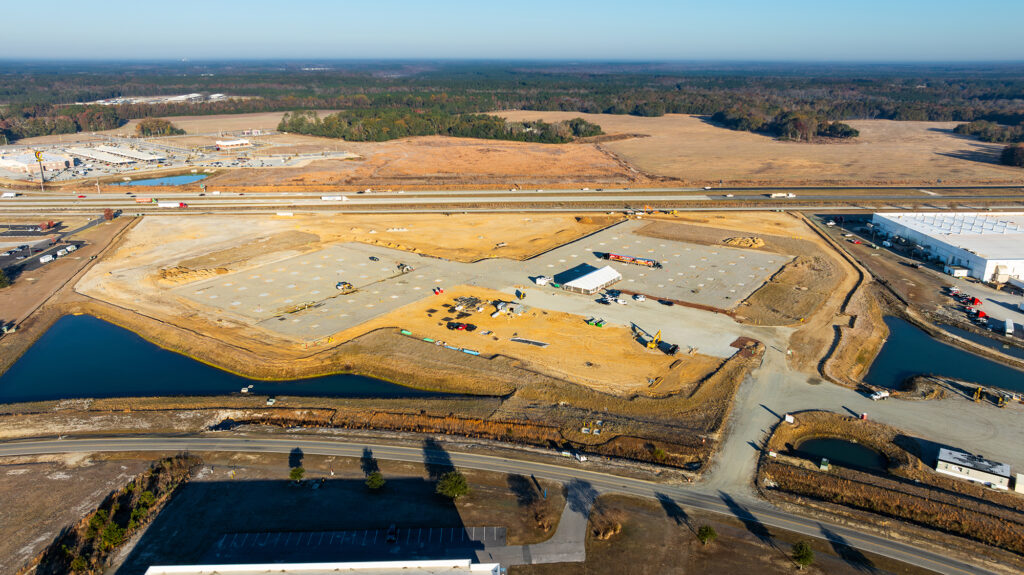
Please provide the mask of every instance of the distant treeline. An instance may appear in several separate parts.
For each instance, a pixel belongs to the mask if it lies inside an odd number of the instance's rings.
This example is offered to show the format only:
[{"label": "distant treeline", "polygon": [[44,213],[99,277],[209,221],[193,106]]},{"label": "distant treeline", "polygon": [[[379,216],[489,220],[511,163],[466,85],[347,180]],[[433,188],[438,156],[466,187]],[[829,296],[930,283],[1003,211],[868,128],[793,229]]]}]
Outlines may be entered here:
[{"label": "distant treeline", "polygon": [[580,137],[588,137],[602,134],[601,127],[580,118],[560,122],[550,123],[540,121],[524,122],[511,122],[496,116],[481,114],[451,114],[438,110],[420,111],[404,109],[386,109],[382,110],[353,110],[331,114],[322,119],[314,111],[299,111],[285,114],[277,129],[284,132],[339,138],[351,141],[383,141],[412,136],[440,135],[546,143],[566,143]]},{"label": "distant treeline", "polygon": [[[436,63],[345,63],[312,70],[295,63],[266,64],[141,64],[128,67],[109,65],[16,65],[0,64],[0,134],[10,138],[115,128],[135,118],[170,116],[323,109],[367,112],[367,116],[398,120],[388,110],[412,120],[412,111],[449,118],[508,109],[545,110],[648,116],[679,113],[717,117],[721,125],[740,130],[763,130],[785,138],[852,137],[856,133],[840,122],[851,119],[927,120],[971,122],[979,120],[1015,125],[1024,120],[1024,68],[1012,65],[950,69],[936,66],[909,68],[814,66],[709,67],[697,65],[600,65]],[[170,103],[110,106],[78,105],[74,103],[123,96],[186,94],[193,92],[242,95],[247,98],[194,104]]]},{"label": "distant treeline", "polygon": [[710,117],[712,121],[724,127],[734,130],[770,133],[780,139],[793,140],[812,141],[817,138],[828,138],[845,139],[859,136],[859,131],[846,124],[836,121],[830,121],[815,113],[790,111],[782,112],[770,119],[764,116],[762,111],[753,111],[734,109],[726,111],[717,112]]}]

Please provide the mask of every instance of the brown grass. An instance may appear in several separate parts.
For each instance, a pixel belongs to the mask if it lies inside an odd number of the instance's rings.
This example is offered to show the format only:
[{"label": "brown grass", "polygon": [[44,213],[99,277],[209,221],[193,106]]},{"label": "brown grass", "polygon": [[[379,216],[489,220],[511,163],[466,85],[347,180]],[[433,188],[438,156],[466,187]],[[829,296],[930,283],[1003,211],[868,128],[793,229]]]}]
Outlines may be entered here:
[{"label": "brown grass", "polygon": [[849,143],[813,144],[779,141],[767,136],[717,127],[696,116],[671,115],[655,118],[558,112],[514,111],[501,114],[513,120],[541,119],[555,121],[579,116],[598,124],[609,134],[643,134],[649,137],[607,142],[600,145],[646,173],[700,185],[716,184],[723,179],[726,185],[829,184],[901,184],[926,186],[941,178],[943,184],[966,183],[1007,183],[1019,181],[1019,171],[998,165],[999,144],[988,144],[952,134],[953,122],[900,122],[884,120],[858,120],[847,122],[861,132],[860,137]]}]

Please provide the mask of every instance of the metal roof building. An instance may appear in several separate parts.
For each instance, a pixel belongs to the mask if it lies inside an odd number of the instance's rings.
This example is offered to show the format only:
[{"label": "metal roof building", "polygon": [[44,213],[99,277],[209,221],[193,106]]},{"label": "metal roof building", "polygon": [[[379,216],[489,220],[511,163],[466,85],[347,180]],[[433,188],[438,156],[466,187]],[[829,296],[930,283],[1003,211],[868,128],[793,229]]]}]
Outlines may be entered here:
[{"label": "metal roof building", "polygon": [[[36,158],[34,152],[28,151],[23,153],[19,153],[12,155],[0,155],[0,168],[28,173],[33,173],[38,174],[40,167],[39,163]],[[48,152],[42,152],[42,166],[45,171],[61,170],[73,164],[73,160],[69,157]]]},{"label": "metal roof building", "polygon": [[942,212],[932,213],[897,212],[874,214],[872,220],[879,230],[890,236],[898,236],[923,247],[933,256],[949,266],[958,266],[969,269],[968,275],[984,281],[1006,282],[1010,278],[1024,279],[1024,212]]},{"label": "metal roof building", "polygon": [[73,155],[91,160],[109,164],[121,165],[134,163],[135,160],[96,149],[74,147],[76,148],[67,148],[65,151]]},{"label": "metal roof building", "polygon": [[576,293],[593,294],[621,280],[622,278],[621,274],[609,266],[605,266],[562,284],[563,289]]},{"label": "metal roof building", "polygon": [[144,161],[148,162],[165,160],[165,157],[136,150],[114,146],[102,145],[94,147],[95,150],[122,156],[138,161]]},{"label": "metal roof building", "polygon": [[1009,465],[988,460],[980,456],[940,447],[936,468],[937,472],[974,482],[982,483],[990,487],[1008,490],[1011,474]]}]

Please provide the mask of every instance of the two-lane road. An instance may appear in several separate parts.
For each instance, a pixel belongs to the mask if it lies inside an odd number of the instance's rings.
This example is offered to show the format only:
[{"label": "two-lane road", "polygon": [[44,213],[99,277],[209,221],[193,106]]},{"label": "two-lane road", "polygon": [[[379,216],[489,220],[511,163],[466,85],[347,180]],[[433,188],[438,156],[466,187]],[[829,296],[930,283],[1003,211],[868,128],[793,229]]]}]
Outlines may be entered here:
[{"label": "two-lane road", "polygon": [[[583,481],[600,493],[618,493],[662,500],[670,499],[679,505],[735,517],[750,525],[758,523],[828,540],[835,545],[844,545],[945,574],[955,575],[993,573],[980,566],[950,558],[947,554],[835,524],[804,518],[778,509],[764,502],[739,495],[711,491],[697,487],[663,484],[594,471],[572,460],[560,465],[461,452],[437,454],[459,467],[505,473],[528,474],[563,482]],[[409,462],[433,461],[436,455],[413,447],[349,443],[341,441],[302,438],[244,437],[217,434],[200,436],[143,436],[78,439],[13,441],[0,443],[0,457],[32,455],[121,451],[208,451],[288,453],[297,448],[308,454],[349,457],[360,457],[365,447],[371,449],[376,458]]]}]

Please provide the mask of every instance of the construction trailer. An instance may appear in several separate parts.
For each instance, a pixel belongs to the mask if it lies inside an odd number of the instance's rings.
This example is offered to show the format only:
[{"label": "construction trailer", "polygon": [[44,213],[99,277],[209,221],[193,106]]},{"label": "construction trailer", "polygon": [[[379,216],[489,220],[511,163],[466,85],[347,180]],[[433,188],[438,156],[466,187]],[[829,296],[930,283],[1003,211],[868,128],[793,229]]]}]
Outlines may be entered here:
[{"label": "construction trailer", "polygon": [[1009,465],[988,460],[980,456],[940,447],[935,471],[961,479],[982,484],[988,487],[1005,490],[1009,488],[1011,476]]}]

